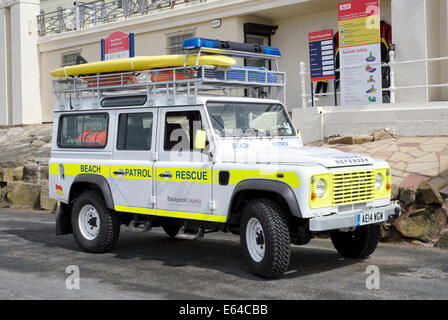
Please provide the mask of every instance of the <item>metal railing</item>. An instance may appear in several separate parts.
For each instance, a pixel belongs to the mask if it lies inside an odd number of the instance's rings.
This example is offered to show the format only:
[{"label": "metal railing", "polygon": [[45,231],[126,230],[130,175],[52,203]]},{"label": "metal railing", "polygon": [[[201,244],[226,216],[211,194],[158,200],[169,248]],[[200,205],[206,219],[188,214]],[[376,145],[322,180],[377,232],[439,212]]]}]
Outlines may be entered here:
[{"label": "metal railing", "polygon": [[167,9],[172,9],[178,6],[183,6],[204,3],[208,0],[114,0],[110,1],[100,0],[89,2],[75,2],[75,7],[63,8],[59,8],[54,11],[46,13],[42,11],[37,17],[38,28],[39,36],[43,36],[65,32],[83,29],[135,16],[149,15],[152,12]]},{"label": "metal railing", "polygon": [[[382,92],[390,92],[390,103],[395,105],[396,101],[395,93],[399,90],[413,89],[430,88],[448,88],[448,83],[434,84],[428,84],[425,78],[425,84],[418,85],[400,86],[395,86],[395,67],[399,65],[421,63],[435,62],[448,61],[448,57],[429,58],[412,60],[400,61],[395,61],[395,51],[389,51],[389,63],[377,64],[382,67],[390,67],[389,78],[390,83],[389,87],[383,88]],[[306,66],[305,62],[300,62],[301,93],[302,105],[302,109],[309,105],[308,98],[315,99],[315,97],[330,95],[328,96],[334,96],[334,92],[321,93],[315,94],[307,93],[307,84],[311,83],[307,79],[311,73],[306,71]],[[340,68],[335,70],[335,72],[339,72],[344,69],[348,69],[360,67],[363,67],[363,64],[358,66],[351,66],[347,68]],[[340,95],[340,90],[335,94]],[[315,105],[313,100],[311,105]]]}]

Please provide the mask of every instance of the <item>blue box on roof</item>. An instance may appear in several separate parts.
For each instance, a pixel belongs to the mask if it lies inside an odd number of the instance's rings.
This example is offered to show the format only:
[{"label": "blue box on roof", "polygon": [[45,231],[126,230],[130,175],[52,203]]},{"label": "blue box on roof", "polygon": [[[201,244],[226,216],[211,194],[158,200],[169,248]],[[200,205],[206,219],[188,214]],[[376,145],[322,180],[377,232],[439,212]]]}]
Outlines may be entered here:
[{"label": "blue box on roof", "polygon": [[264,53],[270,55],[279,56],[280,58],[281,54],[279,48],[275,47],[267,46],[263,46],[264,48]]},{"label": "blue box on roof", "polygon": [[182,46],[182,50],[186,50],[204,48],[209,48],[226,50],[239,51],[243,52],[264,54],[276,56],[280,57],[281,55],[280,51],[277,47],[263,46],[254,44],[246,43],[242,43],[227,41],[223,41],[205,38],[191,38],[189,39],[185,39]]},{"label": "blue box on roof", "polygon": [[267,83],[277,83],[277,78],[274,73],[270,72],[270,71],[263,67],[253,67],[249,66],[243,67],[236,66],[231,68],[231,70],[227,72],[227,80],[246,81],[246,71],[247,73],[248,81],[253,82],[266,83],[266,74],[267,76]]},{"label": "blue box on roof", "polygon": [[[237,81],[246,82],[246,72],[247,74],[247,81],[251,82],[262,83],[278,83],[277,77],[274,73],[263,67],[253,67],[249,66],[243,67],[236,66],[227,71],[227,78],[225,79],[225,71],[221,70],[209,69],[205,69],[205,77],[209,79],[225,80],[229,81]],[[198,76],[199,77],[203,76],[200,73]]]},{"label": "blue box on roof", "polygon": [[210,39],[204,38],[190,38],[184,40],[182,47],[183,50],[194,49],[203,47],[220,49],[220,47],[219,40]]}]

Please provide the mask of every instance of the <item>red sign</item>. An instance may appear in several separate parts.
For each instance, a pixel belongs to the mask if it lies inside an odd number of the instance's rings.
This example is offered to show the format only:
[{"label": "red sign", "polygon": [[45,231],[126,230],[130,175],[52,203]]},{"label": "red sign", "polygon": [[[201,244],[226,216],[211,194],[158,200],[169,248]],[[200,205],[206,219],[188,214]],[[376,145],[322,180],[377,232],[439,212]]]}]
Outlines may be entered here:
[{"label": "red sign", "polygon": [[116,31],[106,38],[104,42],[104,48],[105,60],[110,60],[124,58],[128,58],[130,57],[129,53],[130,47],[129,35],[124,33],[120,31]]},{"label": "red sign", "polygon": [[338,6],[338,20],[341,21],[353,19],[366,17],[372,15],[378,14],[379,6],[379,0],[356,0],[351,2],[340,3]]},{"label": "red sign", "polygon": [[333,30],[322,30],[324,31],[313,32],[309,33],[309,42],[318,41],[329,39],[332,39],[333,37]]}]

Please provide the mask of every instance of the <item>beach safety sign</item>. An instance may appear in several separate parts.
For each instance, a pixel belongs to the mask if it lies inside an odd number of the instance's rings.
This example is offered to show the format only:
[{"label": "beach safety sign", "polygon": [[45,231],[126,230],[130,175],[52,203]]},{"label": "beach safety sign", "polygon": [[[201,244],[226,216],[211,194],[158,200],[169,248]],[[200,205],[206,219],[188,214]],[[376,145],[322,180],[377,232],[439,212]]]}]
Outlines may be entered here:
[{"label": "beach safety sign", "polygon": [[381,49],[380,42],[380,11],[379,0],[358,0],[338,4],[338,24],[340,51],[340,63],[341,105],[358,105],[376,103],[382,103]]},{"label": "beach safety sign", "polygon": [[311,81],[313,82],[318,81],[335,80],[334,59],[334,51],[333,34],[333,30],[322,30],[324,31],[313,32],[309,33],[309,45],[310,65]]}]

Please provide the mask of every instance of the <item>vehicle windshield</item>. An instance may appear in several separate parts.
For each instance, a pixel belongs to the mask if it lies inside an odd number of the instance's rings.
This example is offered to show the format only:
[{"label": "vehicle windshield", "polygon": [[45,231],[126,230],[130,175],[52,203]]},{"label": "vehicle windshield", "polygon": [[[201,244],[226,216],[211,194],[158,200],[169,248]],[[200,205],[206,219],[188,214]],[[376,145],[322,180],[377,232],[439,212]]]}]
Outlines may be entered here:
[{"label": "vehicle windshield", "polygon": [[295,136],[295,133],[287,115],[285,110],[282,105],[278,104],[256,103],[211,102],[207,104],[207,108],[215,133],[220,137],[276,137]]}]

